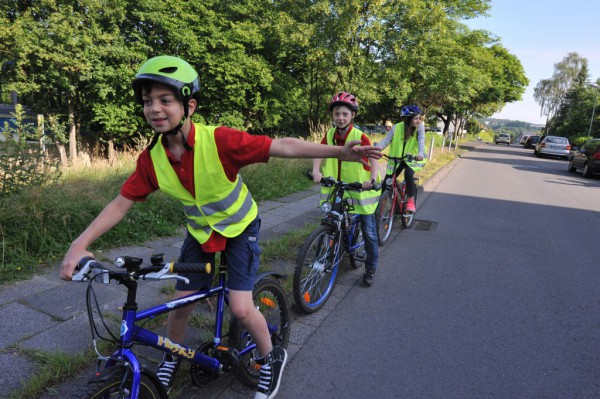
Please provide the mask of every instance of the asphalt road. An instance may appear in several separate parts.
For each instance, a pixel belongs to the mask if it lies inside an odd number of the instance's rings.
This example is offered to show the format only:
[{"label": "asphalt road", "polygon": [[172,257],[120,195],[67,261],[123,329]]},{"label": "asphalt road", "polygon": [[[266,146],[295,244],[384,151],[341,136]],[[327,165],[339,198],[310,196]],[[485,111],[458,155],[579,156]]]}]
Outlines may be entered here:
[{"label": "asphalt road", "polygon": [[598,249],[600,220],[600,179],[588,179],[567,172],[567,162],[555,159],[539,159],[520,146],[498,146],[491,144],[474,150],[464,156],[418,207],[417,220],[422,221],[415,229],[401,231],[382,249],[376,281],[368,290],[357,283],[327,316],[286,368],[278,398],[577,398],[600,397],[600,266]]}]

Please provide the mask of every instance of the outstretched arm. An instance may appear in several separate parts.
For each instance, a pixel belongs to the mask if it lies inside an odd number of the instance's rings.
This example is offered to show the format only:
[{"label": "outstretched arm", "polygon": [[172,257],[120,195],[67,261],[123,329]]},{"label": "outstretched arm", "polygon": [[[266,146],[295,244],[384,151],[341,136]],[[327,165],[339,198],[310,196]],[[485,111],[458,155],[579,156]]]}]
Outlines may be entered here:
[{"label": "outstretched arm", "polygon": [[314,143],[292,138],[282,138],[273,140],[270,149],[269,155],[274,157],[289,158],[337,158],[343,161],[352,161],[366,164],[361,158],[373,158],[378,159],[382,156],[379,148],[372,146],[359,146],[360,140],[346,142],[345,146],[333,146]]},{"label": "outstretched arm", "polygon": [[83,257],[92,255],[87,248],[98,238],[109,230],[123,219],[123,218],[135,203],[119,194],[115,199],[110,202],[86,229],[71,245],[62,263],[61,270],[61,278],[65,280],[71,280],[74,271],[77,264]]}]

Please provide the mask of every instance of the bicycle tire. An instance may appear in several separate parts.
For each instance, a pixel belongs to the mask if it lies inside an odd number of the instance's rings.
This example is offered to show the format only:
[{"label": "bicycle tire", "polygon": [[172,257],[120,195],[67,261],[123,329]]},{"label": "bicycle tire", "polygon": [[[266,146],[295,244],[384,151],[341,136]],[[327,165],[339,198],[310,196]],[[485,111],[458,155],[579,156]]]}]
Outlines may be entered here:
[{"label": "bicycle tire", "polygon": [[[125,398],[130,396],[130,392],[128,388],[131,384],[132,378],[131,373],[127,373],[128,376],[125,380],[125,371],[117,374],[105,380],[98,381],[90,380],[87,385],[71,396],[71,399],[94,399]],[[141,379],[138,399],[160,399],[161,396],[153,381],[148,377],[142,374]]]},{"label": "bicycle tire", "polygon": [[385,245],[389,239],[394,221],[394,211],[392,191],[388,190],[385,190],[380,197],[378,205],[376,209],[376,222],[378,241],[379,246]]},{"label": "bicycle tire", "polygon": [[[272,278],[266,277],[257,282],[253,290],[253,297],[255,305],[263,315],[271,332],[271,338],[273,346],[278,346],[286,348],[289,342],[290,334],[290,320],[289,305],[285,291],[277,281]],[[255,360],[258,354],[257,348],[241,357],[235,369],[235,374],[240,381],[247,386],[253,388],[257,387],[259,376],[259,368]],[[231,347],[232,346],[239,350],[243,349],[253,342],[251,336],[238,320],[232,317],[229,333]]]},{"label": "bicycle tire", "polygon": [[[403,228],[407,229],[411,228],[413,223],[415,214],[417,212],[406,212],[406,202],[404,202],[402,206],[402,211],[401,220]],[[414,203],[416,208],[417,203],[418,191],[418,190],[419,189],[415,188]]]},{"label": "bicycle tire", "polygon": [[353,225],[352,230],[352,235],[353,239],[351,245],[352,248],[358,244],[359,246],[349,253],[349,263],[352,269],[357,269],[363,266],[366,259],[365,245],[360,220]]},{"label": "bicycle tire", "polygon": [[299,309],[305,313],[314,313],[324,306],[331,294],[335,285],[339,269],[340,253],[340,237],[333,226],[321,225],[309,235],[299,253],[294,271],[293,288],[294,300]]}]

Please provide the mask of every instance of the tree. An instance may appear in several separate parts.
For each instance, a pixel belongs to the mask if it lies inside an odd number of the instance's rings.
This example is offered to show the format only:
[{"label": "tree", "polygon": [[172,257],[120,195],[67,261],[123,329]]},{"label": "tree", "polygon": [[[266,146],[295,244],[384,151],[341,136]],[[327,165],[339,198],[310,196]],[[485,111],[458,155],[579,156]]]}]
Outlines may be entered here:
[{"label": "tree", "polygon": [[586,61],[577,52],[572,52],[565,56],[561,62],[554,64],[554,72],[552,78],[540,80],[534,89],[534,98],[541,107],[541,111],[540,115],[547,117],[546,134],[550,127],[549,122],[560,107],[570,89],[573,87]]}]

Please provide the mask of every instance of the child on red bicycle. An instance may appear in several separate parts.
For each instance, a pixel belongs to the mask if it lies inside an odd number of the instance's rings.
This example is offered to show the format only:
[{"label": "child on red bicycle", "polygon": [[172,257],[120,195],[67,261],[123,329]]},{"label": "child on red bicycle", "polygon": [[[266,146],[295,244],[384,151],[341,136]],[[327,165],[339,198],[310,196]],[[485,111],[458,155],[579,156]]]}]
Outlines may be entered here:
[{"label": "child on red bicycle", "polygon": [[[397,177],[404,168],[404,178],[406,182],[407,200],[405,209],[409,212],[416,212],[416,208],[414,200],[416,189],[414,178],[414,173],[418,171],[422,168],[422,162],[425,158],[425,131],[423,123],[421,121],[422,110],[416,105],[411,105],[401,108],[401,122],[392,127],[385,137],[378,145],[382,150],[391,144],[388,156],[400,158],[408,154],[418,154],[414,157],[414,161],[402,161],[396,172]],[[387,175],[391,175],[394,171],[388,170],[394,164],[390,162],[388,165]]]},{"label": "child on red bicycle", "polygon": [[[378,262],[378,245],[375,212],[381,191],[370,190],[378,177],[378,161],[374,158],[369,158],[369,167],[356,163],[344,162],[333,159],[327,159],[323,168],[323,174],[320,171],[321,159],[313,159],[313,178],[316,183],[320,182],[323,175],[332,177],[345,182],[363,182],[363,187],[366,191],[351,194],[354,204],[354,212],[360,215],[361,228],[365,245],[366,258],[363,282],[365,286],[370,286],[373,282]],[[369,138],[352,124],[358,110],[358,103],[354,95],[345,92],[341,92],[333,96],[328,108],[332,115],[336,127],[330,129],[320,143],[330,146],[343,146],[349,140],[361,140],[362,145],[371,145]],[[329,193],[327,188],[323,186],[321,197],[326,198]]]}]

